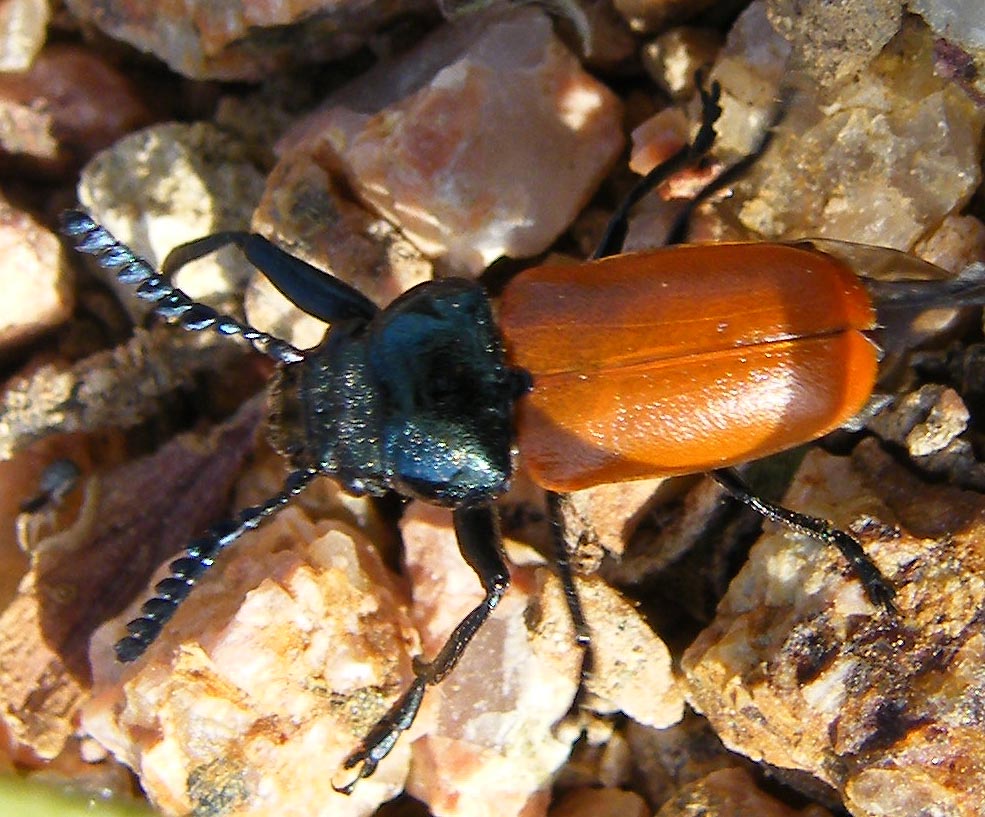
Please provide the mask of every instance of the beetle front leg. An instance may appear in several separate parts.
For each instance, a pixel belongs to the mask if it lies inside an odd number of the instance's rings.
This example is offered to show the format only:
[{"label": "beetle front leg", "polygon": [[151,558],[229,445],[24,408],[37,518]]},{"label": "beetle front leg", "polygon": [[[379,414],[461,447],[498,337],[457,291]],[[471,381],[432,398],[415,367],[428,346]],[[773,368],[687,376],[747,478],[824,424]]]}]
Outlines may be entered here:
[{"label": "beetle front leg", "polygon": [[427,686],[439,683],[457,664],[467,646],[498,604],[510,585],[510,577],[503,555],[498,515],[492,505],[486,504],[473,507],[456,509],[453,513],[454,527],[462,555],[478,576],[485,592],[483,600],[467,614],[454,630],[436,657],[430,662],[415,660],[415,678],[409,689],[391,708],[363,740],[360,745],[343,763],[343,770],[358,768],[356,778],[343,786],[332,786],[341,793],[350,794],[360,778],[371,776],[380,762],[392,749],[400,735],[411,726],[420,707]]}]

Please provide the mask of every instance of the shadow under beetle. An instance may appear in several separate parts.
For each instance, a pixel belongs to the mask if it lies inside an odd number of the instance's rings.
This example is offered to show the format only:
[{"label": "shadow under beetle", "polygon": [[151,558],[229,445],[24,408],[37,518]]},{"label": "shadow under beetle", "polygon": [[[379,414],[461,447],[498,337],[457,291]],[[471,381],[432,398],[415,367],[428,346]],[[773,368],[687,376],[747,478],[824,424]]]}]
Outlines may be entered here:
[{"label": "shadow under beetle", "polygon": [[[809,441],[844,423],[865,406],[875,384],[878,349],[870,340],[889,308],[983,302],[981,282],[860,283],[852,266],[827,251],[838,243],[711,245],[618,256],[630,205],[674,171],[694,161],[710,146],[718,110],[716,87],[704,96],[703,124],[694,142],[644,178],[613,218],[592,264],[524,271],[506,287],[499,323],[480,284],[460,279],[433,280],[406,292],[383,311],[350,286],[279,249],[258,234],[223,232],[176,248],[163,265],[164,274],[227,244],[234,244],[297,306],[332,325],[320,346],[304,351],[189,299],[82,211],[65,212],[61,229],[76,246],[129,285],[163,317],[188,329],[240,335],[278,364],[270,395],[270,439],[294,466],[280,492],[193,540],[115,647],[119,661],[132,662],[142,655],[220,552],[286,504],[318,475],[330,475],[352,494],[380,495],[388,491],[451,508],[460,550],[481,581],[486,596],[458,625],[434,660],[415,663],[415,680],[343,764],[359,775],[339,791],[350,792],[359,778],[370,775],[415,718],[426,688],[445,677],[510,585],[494,502],[510,484],[514,441],[535,480],[547,489],[559,570],[588,671],[588,634],[572,579],[556,491],[621,480],[709,470],[729,494],[771,519],[840,549],[874,604],[892,612],[894,590],[848,532],[757,498],[728,466]],[[755,305],[747,309],[712,297],[721,287],[750,293]],[[719,411],[742,427],[730,432]]]}]

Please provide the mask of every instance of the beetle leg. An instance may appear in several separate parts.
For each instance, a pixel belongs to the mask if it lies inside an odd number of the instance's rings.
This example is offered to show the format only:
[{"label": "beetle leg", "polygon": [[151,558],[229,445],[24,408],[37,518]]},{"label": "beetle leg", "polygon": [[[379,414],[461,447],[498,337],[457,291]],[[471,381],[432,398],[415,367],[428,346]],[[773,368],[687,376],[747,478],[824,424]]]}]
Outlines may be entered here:
[{"label": "beetle leg", "polygon": [[468,644],[498,604],[511,582],[502,551],[502,541],[497,513],[492,505],[484,505],[455,509],[453,513],[454,526],[462,555],[479,577],[485,592],[485,598],[465,616],[452,633],[439,653],[431,662],[415,661],[415,678],[410,688],[391,708],[361,742],[359,746],[343,763],[343,770],[359,767],[355,779],[343,786],[332,786],[342,793],[351,793],[359,779],[370,776],[380,762],[392,749],[401,733],[411,726],[421,704],[426,687],[438,683],[455,667]]},{"label": "beetle leg", "polygon": [[775,107],[772,118],[760,137],[759,141],[748,154],[726,169],[717,177],[704,187],[691,199],[687,201],[683,209],[676,217],[665,241],[666,245],[682,244],[686,237],[686,230],[696,208],[712,195],[722,189],[733,184],[760,158],[770,145],[775,135],[776,129],[786,114],[789,90],[781,98]]},{"label": "beetle leg", "polygon": [[570,562],[570,553],[566,540],[560,504],[561,495],[553,491],[546,491],[547,507],[555,549],[555,563],[562,583],[569,612],[574,626],[576,643],[585,648],[586,656],[581,673],[583,680],[590,671],[591,636],[583,612],[578,594],[573,579],[573,572]]},{"label": "beetle leg", "polygon": [[226,246],[234,245],[240,248],[248,260],[271,281],[280,292],[303,311],[326,322],[352,318],[371,319],[378,311],[376,305],[357,290],[334,276],[284,251],[261,235],[240,231],[224,231],[179,245],[172,250],[162,264],[162,273],[169,276],[186,264]]},{"label": "beetle leg", "polygon": [[561,510],[561,494],[553,491],[546,491],[547,508],[555,550],[554,556],[556,568],[561,579],[567,605],[574,628],[575,642],[582,651],[582,656],[579,674],[580,683],[575,697],[569,709],[568,716],[577,715],[586,696],[586,682],[592,673],[594,657],[591,641],[591,634],[584,616],[583,610],[574,580]]},{"label": "beetle leg", "polygon": [[145,602],[141,609],[142,615],[126,624],[129,635],[116,643],[114,648],[119,662],[130,663],[140,657],[153,642],[201,577],[213,564],[218,554],[245,533],[256,528],[269,517],[278,511],[306,487],[317,474],[315,469],[298,469],[289,474],[281,491],[260,505],[245,508],[234,518],[212,527],[205,536],[193,541],[182,556],[171,562],[169,576],[155,585],[155,596]]},{"label": "beetle leg", "polygon": [[77,251],[94,256],[97,265],[114,273],[122,283],[135,286],[135,292],[138,297],[151,303],[154,312],[171,322],[177,323],[189,331],[199,331],[211,328],[223,335],[241,334],[258,351],[282,363],[295,363],[304,359],[303,353],[290,344],[195,301],[182,291],[174,287],[131,249],[117,240],[85,212],[70,209],[61,215],[61,232],[73,242]]},{"label": "beetle leg", "polygon": [[796,512],[756,496],[737,473],[732,469],[719,469],[711,472],[712,477],[734,498],[751,508],[767,519],[781,524],[798,533],[807,535],[823,543],[837,547],[863,585],[870,602],[895,614],[897,611],[893,601],[895,590],[891,583],[865,553],[859,541],[846,532],[835,527],[826,520]]},{"label": "beetle leg", "polygon": [[709,150],[715,139],[714,125],[723,111],[718,103],[721,87],[717,81],[712,83],[709,89],[704,89],[699,76],[698,89],[702,105],[700,130],[692,142],[683,146],[675,153],[652,169],[630,190],[608,222],[604,235],[591,258],[595,260],[619,253],[626,238],[630,209],[647,194],[672,175],[692,164]]}]

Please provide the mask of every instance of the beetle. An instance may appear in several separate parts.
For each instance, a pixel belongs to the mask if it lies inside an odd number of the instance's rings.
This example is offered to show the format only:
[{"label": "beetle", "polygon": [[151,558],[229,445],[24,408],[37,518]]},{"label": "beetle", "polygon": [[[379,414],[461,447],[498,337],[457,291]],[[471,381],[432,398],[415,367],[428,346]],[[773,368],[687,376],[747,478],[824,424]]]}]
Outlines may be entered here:
[{"label": "beetle", "polygon": [[[358,776],[339,791],[350,792],[358,779],[370,775],[414,719],[426,689],[446,676],[510,585],[494,502],[507,490],[514,468],[514,444],[529,474],[547,491],[558,566],[588,671],[588,633],[574,589],[556,493],[638,478],[710,471],[727,492],[769,518],[839,548],[876,605],[892,612],[893,587],[848,532],[758,498],[729,467],[810,441],[845,423],[865,406],[876,384],[880,352],[872,338],[894,309],[983,302],[981,280],[911,282],[859,277],[859,267],[872,259],[871,251],[836,242],[758,243],[671,247],[638,254],[610,254],[625,234],[626,205],[614,218],[593,262],[525,270],[504,287],[498,315],[480,284],[454,277],[420,284],[381,310],[357,290],[251,233],[224,232],[177,247],[161,267],[164,274],[219,247],[234,243],[295,305],[332,325],[320,345],[304,351],[191,299],[81,210],[63,213],[62,233],[151,304],[157,314],[188,329],[239,335],[278,364],[269,395],[271,441],[293,467],[280,493],[207,531],[178,557],[115,649],[123,663],[139,659],[221,551],[283,507],[318,475],[329,475],[354,495],[394,492],[451,509],[460,549],[481,580],[485,597],[459,624],[435,658],[415,663],[415,680],[343,764]],[[706,94],[702,129],[692,145],[646,178],[633,195],[708,148],[715,107]]]}]

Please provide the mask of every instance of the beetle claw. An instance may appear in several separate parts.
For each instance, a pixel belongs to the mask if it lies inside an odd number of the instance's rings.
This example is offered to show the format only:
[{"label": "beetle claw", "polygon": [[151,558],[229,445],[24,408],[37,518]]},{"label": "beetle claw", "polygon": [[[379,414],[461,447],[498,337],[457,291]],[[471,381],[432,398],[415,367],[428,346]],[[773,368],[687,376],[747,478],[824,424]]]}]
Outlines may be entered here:
[{"label": "beetle claw", "polygon": [[882,574],[877,574],[864,580],[866,595],[873,604],[884,609],[889,614],[895,616],[899,615],[899,610],[895,603],[896,589]]}]

